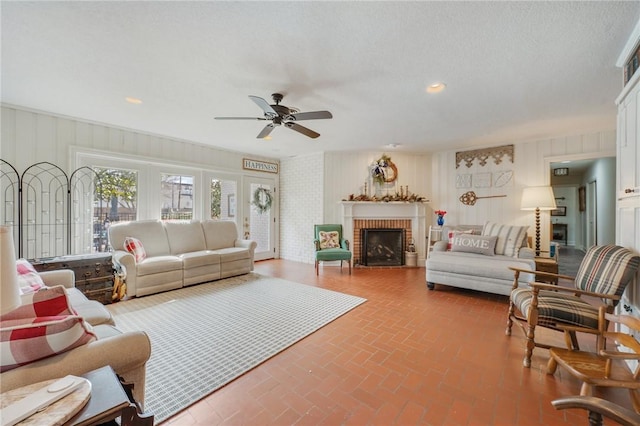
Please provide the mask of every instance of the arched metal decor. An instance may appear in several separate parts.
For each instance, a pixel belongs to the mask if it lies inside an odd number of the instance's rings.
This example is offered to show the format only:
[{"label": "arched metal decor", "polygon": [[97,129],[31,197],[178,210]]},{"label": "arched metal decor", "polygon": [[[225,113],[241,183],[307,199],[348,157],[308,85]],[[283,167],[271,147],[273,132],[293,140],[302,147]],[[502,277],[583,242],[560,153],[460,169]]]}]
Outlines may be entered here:
[{"label": "arched metal decor", "polygon": [[20,223],[19,196],[20,196],[20,177],[16,169],[9,163],[4,160],[0,159],[0,200],[2,200],[0,208],[0,224],[7,226],[12,228],[16,251],[15,255],[19,257],[20,251],[20,230],[21,232]]},{"label": "arched metal decor", "polygon": [[23,172],[21,180],[22,246],[22,256],[31,259],[53,257],[68,254],[70,250],[68,234],[68,176],[60,167],[48,162],[41,162],[32,165]]},{"label": "arched metal decor", "polygon": [[0,158],[0,224],[12,227],[16,250],[16,256],[35,259],[59,256],[70,254],[85,254],[108,250],[104,223],[100,219],[93,216],[95,199],[101,198],[102,186],[99,174],[91,168],[86,166],[77,169],[69,176],[58,166],[49,162],[39,162],[30,166],[20,175],[14,166]]}]

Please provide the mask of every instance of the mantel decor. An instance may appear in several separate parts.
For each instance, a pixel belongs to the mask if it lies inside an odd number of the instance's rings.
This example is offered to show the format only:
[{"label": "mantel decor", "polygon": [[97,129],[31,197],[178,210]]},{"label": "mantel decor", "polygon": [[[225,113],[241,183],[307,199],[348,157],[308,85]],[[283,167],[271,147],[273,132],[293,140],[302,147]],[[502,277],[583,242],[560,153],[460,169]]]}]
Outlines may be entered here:
[{"label": "mantel decor", "polygon": [[383,196],[376,196],[378,195],[369,196],[366,192],[366,188],[364,194],[355,195],[351,193],[348,198],[341,201],[370,202],[428,202],[429,200],[424,197],[409,192],[408,185],[404,187],[400,186],[400,192],[395,192],[395,194],[387,194]]},{"label": "mantel decor", "polygon": [[478,159],[480,166],[485,166],[489,157],[493,158],[496,165],[500,164],[504,155],[508,156],[512,164],[514,161],[514,145],[505,145],[503,146],[466,151],[456,152],[456,169],[460,167],[461,162],[464,161],[466,166],[469,168],[473,165],[473,160]]}]

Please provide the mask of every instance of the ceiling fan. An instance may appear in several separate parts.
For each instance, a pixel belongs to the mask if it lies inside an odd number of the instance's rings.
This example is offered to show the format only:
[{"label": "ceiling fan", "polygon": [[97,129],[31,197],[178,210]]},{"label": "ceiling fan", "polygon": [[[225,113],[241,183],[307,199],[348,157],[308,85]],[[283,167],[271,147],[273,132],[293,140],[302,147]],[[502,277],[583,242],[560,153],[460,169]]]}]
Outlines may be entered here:
[{"label": "ceiling fan", "polygon": [[284,125],[286,127],[303,134],[311,138],[317,138],[320,134],[295,122],[302,120],[325,119],[332,119],[332,114],[328,111],[299,112],[296,108],[280,105],[284,95],[275,92],[272,97],[275,104],[269,104],[265,99],[255,96],[249,95],[249,98],[259,106],[264,112],[264,117],[215,117],[215,119],[222,120],[263,120],[272,122],[264,127],[257,137],[261,139],[267,137],[276,126]]}]

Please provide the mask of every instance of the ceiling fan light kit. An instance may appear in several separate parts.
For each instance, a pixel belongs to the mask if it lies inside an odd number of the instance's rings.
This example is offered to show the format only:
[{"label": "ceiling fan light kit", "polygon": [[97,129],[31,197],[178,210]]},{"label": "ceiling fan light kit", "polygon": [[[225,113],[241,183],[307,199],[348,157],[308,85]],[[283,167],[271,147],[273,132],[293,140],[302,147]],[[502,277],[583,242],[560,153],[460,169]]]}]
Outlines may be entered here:
[{"label": "ceiling fan light kit", "polygon": [[215,117],[215,119],[224,120],[256,120],[271,121],[271,123],[267,124],[257,136],[258,140],[267,138],[276,126],[284,125],[286,127],[314,139],[320,136],[320,134],[308,128],[296,123],[296,121],[319,119],[332,119],[332,114],[328,111],[323,111],[301,112],[296,108],[280,105],[284,95],[275,92],[272,96],[274,104],[270,104],[264,99],[257,96],[249,95],[250,99],[263,110],[263,117]]}]

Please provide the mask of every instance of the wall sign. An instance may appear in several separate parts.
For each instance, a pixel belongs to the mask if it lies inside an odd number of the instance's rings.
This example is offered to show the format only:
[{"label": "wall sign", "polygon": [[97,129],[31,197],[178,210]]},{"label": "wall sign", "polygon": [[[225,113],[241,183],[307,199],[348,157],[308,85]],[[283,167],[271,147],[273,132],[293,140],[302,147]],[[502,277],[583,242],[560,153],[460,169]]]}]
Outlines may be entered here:
[{"label": "wall sign", "polygon": [[279,167],[277,163],[273,163],[259,160],[254,160],[246,158],[243,158],[243,169],[250,170],[273,173],[277,174],[279,170]]}]

